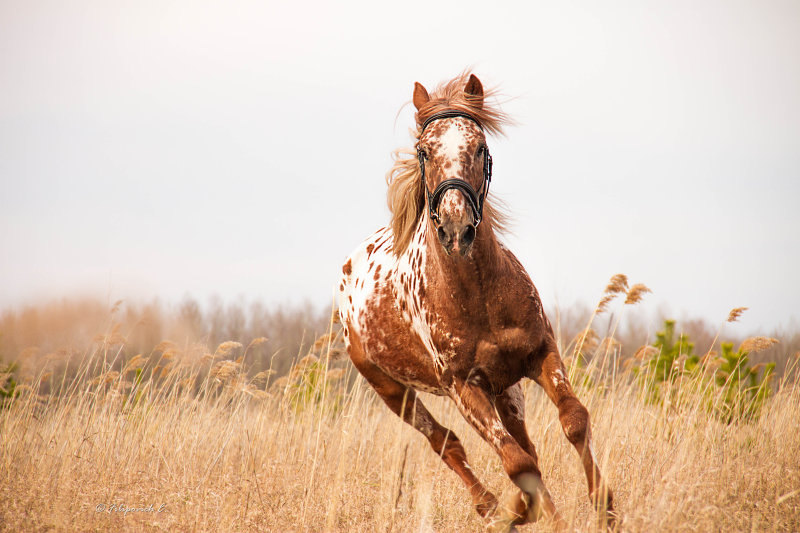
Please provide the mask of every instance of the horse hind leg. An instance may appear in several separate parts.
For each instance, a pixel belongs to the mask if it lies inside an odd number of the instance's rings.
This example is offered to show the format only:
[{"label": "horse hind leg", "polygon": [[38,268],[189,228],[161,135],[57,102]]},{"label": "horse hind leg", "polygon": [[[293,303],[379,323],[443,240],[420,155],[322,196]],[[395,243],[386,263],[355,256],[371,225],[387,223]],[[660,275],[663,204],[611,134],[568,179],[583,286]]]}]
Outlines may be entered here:
[{"label": "horse hind leg", "polygon": [[560,423],[567,439],[574,446],[580,457],[586,475],[590,500],[601,514],[601,518],[611,530],[615,527],[616,517],[613,504],[613,493],[606,485],[593,453],[591,438],[591,428],[588,411],[576,397],[568,380],[564,366],[557,352],[551,351],[545,356],[536,367],[531,377],[543,388],[548,396],[558,409]]},{"label": "horse hind leg", "polygon": [[523,496],[512,500],[510,509],[506,507],[498,507],[498,512],[492,518],[493,522],[489,527],[495,531],[509,531],[514,525],[536,519],[542,515],[550,517],[556,530],[565,529],[565,523],[556,510],[553,501],[542,480],[535,453],[529,454],[506,427],[497,409],[495,397],[472,380],[466,381],[456,379],[451,390],[451,396],[464,417],[493,448],[500,457],[505,471],[514,484],[522,491]]},{"label": "horse hind leg", "polygon": [[465,450],[455,434],[447,428],[439,424],[416,395],[416,391],[396,381],[375,365],[365,359],[355,344],[350,349],[351,359],[356,367],[392,411],[399,416],[407,423],[425,435],[434,451],[438,454],[445,464],[459,476],[469,491],[476,510],[483,518],[488,517],[494,512],[497,505],[497,498],[480,483],[468,463]]}]

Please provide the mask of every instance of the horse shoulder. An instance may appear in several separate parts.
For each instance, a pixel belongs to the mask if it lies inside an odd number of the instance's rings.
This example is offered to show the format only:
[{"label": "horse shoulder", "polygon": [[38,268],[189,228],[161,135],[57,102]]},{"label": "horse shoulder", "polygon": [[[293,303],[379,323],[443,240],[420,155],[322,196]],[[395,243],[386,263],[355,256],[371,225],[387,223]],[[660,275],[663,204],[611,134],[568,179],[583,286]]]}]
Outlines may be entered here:
[{"label": "horse shoulder", "polygon": [[348,256],[342,267],[342,273],[338,287],[339,313],[343,323],[352,323],[355,327],[358,323],[358,317],[362,312],[380,284],[392,267],[392,255],[390,251],[392,243],[392,236],[388,228],[381,228],[366,239]]},{"label": "horse shoulder", "polygon": [[419,333],[424,327],[419,295],[413,290],[418,285],[412,274],[416,268],[418,256],[412,249],[398,258],[392,251],[391,232],[378,232],[362,243],[344,263],[342,280],[339,287],[340,316],[345,329],[345,341],[350,350],[350,342],[357,338],[359,348],[364,354],[357,354],[379,368],[387,375],[400,382],[417,389],[438,394],[442,393],[438,380],[427,335]]}]

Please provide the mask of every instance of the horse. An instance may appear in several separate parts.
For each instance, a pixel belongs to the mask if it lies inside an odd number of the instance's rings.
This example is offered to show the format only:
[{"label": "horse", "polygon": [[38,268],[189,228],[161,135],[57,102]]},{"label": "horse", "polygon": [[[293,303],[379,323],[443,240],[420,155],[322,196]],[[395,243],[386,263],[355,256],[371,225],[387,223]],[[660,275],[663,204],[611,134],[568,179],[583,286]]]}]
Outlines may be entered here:
[{"label": "horse", "polygon": [[[422,84],[415,83],[412,102],[416,109],[416,152],[397,150],[394,166],[387,176],[391,224],[370,235],[345,261],[338,290],[339,312],[346,348],[353,365],[392,411],[426,437],[434,451],[464,482],[476,510],[492,531],[510,531],[516,526],[548,516],[559,530],[567,527],[542,480],[536,452],[525,427],[523,377],[535,381],[556,406],[564,434],[577,451],[585,471],[590,500],[598,509],[602,520],[612,528],[615,518],[612,491],[606,486],[593,452],[589,414],[573,391],[539,295],[524,267],[497,237],[507,226],[507,216],[487,198],[492,176],[492,159],[486,142],[487,134],[499,134],[510,119],[494,104],[495,90],[485,90],[476,75],[465,73],[437,87],[430,95]],[[462,415],[501,458],[504,470],[517,488],[502,503],[481,483],[468,464],[465,450],[455,434],[437,422],[417,395],[417,390],[451,398]]]}]

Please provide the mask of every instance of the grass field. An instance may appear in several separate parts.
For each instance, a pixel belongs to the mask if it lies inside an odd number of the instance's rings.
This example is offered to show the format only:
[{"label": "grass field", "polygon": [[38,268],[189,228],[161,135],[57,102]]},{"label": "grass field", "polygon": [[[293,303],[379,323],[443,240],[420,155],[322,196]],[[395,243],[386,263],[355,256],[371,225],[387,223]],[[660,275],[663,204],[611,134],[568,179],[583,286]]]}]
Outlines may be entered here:
[{"label": "grass field", "polygon": [[[481,531],[484,526],[460,481],[431,450],[426,440],[389,411],[344,360],[333,361],[330,337],[317,342],[317,356],[304,357],[287,376],[275,380],[268,370],[249,377],[243,370],[250,347],[224,342],[213,354],[164,342],[147,357],[122,359],[124,339],[111,330],[88,350],[68,365],[53,355],[29,384],[16,385],[17,397],[0,411],[0,528],[9,531],[85,530],[170,531]],[[686,393],[678,403],[645,401],[642,387],[620,364],[572,369],[594,379],[576,379],[578,394],[591,413],[596,453],[615,495],[623,531],[800,531],[800,388],[789,372],[775,383],[757,421],[724,424],[707,413],[708,393]],[[526,382],[527,426],[539,453],[543,477],[563,516],[574,530],[589,531],[598,528],[577,455],[562,433],[555,409],[534,383]],[[498,458],[466,423],[448,400],[421,395],[436,417],[462,439],[475,473],[498,495],[511,487]],[[523,531],[547,531],[552,526],[545,521],[519,528]],[[69,373],[50,372],[49,368],[72,368]]]}]

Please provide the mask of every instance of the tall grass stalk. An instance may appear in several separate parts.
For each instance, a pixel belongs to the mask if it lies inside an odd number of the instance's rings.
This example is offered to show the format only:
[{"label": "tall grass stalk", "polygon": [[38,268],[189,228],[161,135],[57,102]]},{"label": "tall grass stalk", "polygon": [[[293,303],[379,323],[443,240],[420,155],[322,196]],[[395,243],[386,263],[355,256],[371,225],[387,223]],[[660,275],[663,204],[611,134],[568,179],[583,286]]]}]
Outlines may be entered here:
[{"label": "tall grass stalk", "polygon": [[[445,467],[422,436],[389,411],[347,363],[336,359],[336,326],[332,320],[318,358],[299,360],[287,381],[249,378],[242,367],[247,351],[239,359],[158,357],[144,364],[132,359],[112,364],[116,348],[99,342],[83,354],[76,372],[54,378],[43,372],[0,412],[0,522],[3,530],[240,531],[480,531],[484,527],[459,479]],[[650,403],[640,383],[610,357],[594,357],[583,370],[593,379],[576,383],[577,394],[590,411],[597,456],[615,495],[624,531],[800,531],[800,386],[794,366],[782,375],[757,421],[726,424],[709,415],[705,403],[722,400],[708,382],[679,375],[674,401]],[[547,486],[572,530],[597,531],[597,517],[589,502],[580,460],[564,437],[554,407],[536,385],[526,381],[526,417]],[[498,457],[465,422],[450,401],[423,393],[419,395],[441,423],[461,438],[474,471],[496,495],[511,487]],[[522,531],[546,531],[549,523],[521,527]],[[57,386],[44,387],[48,379],[56,379]],[[152,510],[125,513],[120,508]]]}]

